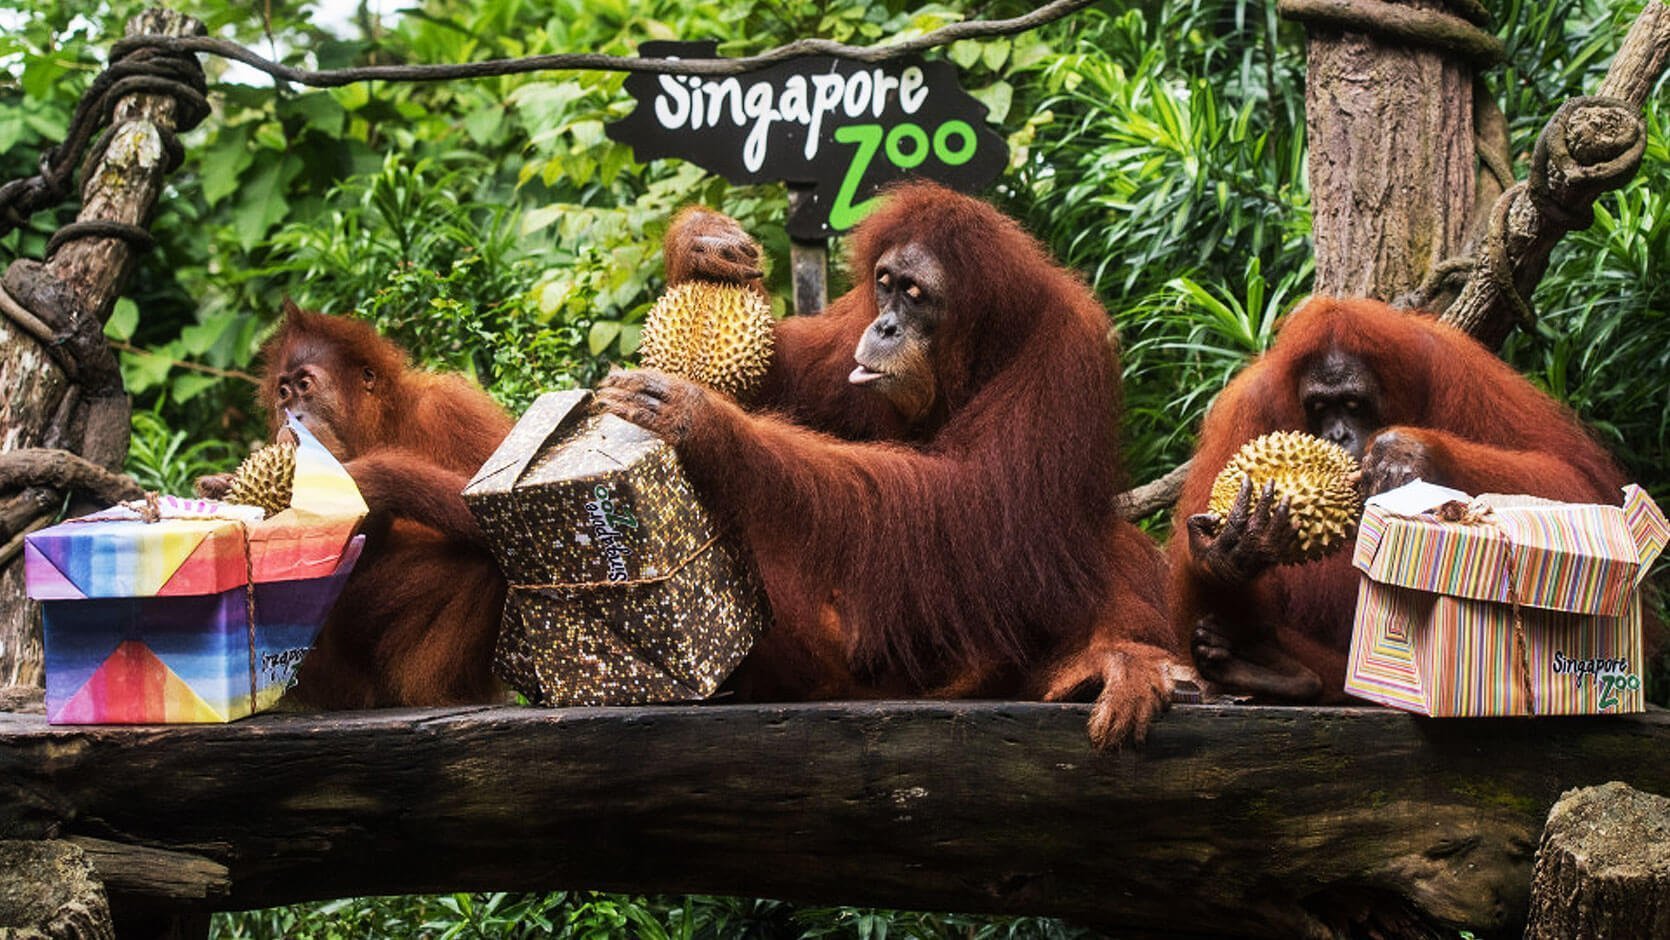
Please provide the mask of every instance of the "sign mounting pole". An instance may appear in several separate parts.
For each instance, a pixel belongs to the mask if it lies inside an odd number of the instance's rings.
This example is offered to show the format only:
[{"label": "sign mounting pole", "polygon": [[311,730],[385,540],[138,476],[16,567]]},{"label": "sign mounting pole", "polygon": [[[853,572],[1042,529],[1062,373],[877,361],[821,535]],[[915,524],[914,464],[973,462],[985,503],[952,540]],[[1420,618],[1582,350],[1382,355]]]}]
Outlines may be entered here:
[{"label": "sign mounting pole", "polygon": [[[793,293],[793,313],[797,315],[810,315],[818,313],[827,305],[828,293],[827,285],[828,239],[804,240],[791,237],[790,253]],[[807,188],[790,186],[788,190],[789,211],[792,216],[808,196]]]}]

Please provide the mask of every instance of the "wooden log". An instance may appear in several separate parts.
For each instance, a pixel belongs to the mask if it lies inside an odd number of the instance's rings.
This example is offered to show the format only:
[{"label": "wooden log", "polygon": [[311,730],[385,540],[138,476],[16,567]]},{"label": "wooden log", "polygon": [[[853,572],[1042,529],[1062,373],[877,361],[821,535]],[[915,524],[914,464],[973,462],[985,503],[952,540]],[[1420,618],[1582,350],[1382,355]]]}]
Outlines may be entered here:
[{"label": "wooden log", "polygon": [[[1096,753],[1086,739],[1087,705],[883,701],[879,703],[542,710],[495,708],[262,716],[225,726],[48,727],[40,717],[0,715],[0,834],[15,838],[77,836],[180,852],[225,866],[230,890],[168,900],[180,911],[258,907],[326,897],[441,891],[585,888],[638,892],[699,892],[930,909],[1049,914],[1142,930],[1285,937],[1338,936],[1355,929],[1507,931],[1524,922],[1535,841],[1548,808],[1565,788],[1625,777],[1647,789],[1670,790],[1670,716],[1430,721],[1390,710],[1175,706],[1140,748]],[[115,866],[103,874],[112,885],[139,883]]]},{"label": "wooden log", "polygon": [[0,841],[0,937],[37,938],[41,940],[114,940],[115,928],[105,891],[88,859],[78,847],[63,841]]},{"label": "wooden log", "polygon": [[1577,788],[1564,794],[1551,810],[1536,857],[1527,940],[1558,940],[1575,937],[1604,937],[1610,940],[1660,940],[1670,936],[1670,799],[1640,792],[1616,780],[1598,787]]},{"label": "wooden log", "polygon": [[[10,314],[0,317],[0,429],[0,452],[42,446],[69,450],[106,469],[118,470],[127,456],[130,414],[114,356],[103,342],[102,330],[136,261],[134,248],[118,237],[88,237],[67,242],[45,263],[22,259],[11,264],[0,284]],[[76,221],[148,225],[167,171],[163,133],[177,127],[177,103],[165,94],[134,93],[117,102],[111,123],[117,128],[109,144],[83,175],[82,206]],[[21,559],[15,555],[0,562],[0,685],[42,683],[38,607],[25,602]],[[8,520],[8,539],[58,508],[63,500],[48,489],[32,488],[21,493],[0,492],[0,518]],[[204,31],[200,22],[172,11],[153,9],[139,14],[127,23],[127,34],[193,35]],[[59,349],[77,349],[83,357],[73,377],[42,345],[41,330],[72,339]],[[63,315],[62,323],[48,320],[48,305]]]},{"label": "wooden log", "polygon": [[74,835],[67,840],[84,853],[111,892],[129,900],[153,904],[165,908],[172,902],[199,902],[225,897],[229,892],[230,882],[226,866],[195,854]]}]

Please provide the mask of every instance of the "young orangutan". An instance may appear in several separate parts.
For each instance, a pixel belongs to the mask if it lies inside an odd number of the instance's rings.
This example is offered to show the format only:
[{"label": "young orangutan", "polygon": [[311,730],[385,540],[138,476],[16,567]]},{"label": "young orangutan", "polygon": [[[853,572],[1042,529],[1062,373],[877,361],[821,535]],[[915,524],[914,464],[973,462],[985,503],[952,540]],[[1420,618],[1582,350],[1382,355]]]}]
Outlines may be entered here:
[{"label": "young orangutan", "polygon": [[[505,695],[489,669],[506,591],[504,581],[460,492],[510,430],[512,418],[475,384],[456,374],[432,374],[412,369],[404,352],[363,321],[302,311],[287,301],[279,330],[263,345],[261,398],[276,430],[288,410],[342,462],[370,507],[365,550],[299,673],[288,699],[324,709],[500,702]],[[199,491],[211,496],[224,487],[223,478],[205,478]]]}]

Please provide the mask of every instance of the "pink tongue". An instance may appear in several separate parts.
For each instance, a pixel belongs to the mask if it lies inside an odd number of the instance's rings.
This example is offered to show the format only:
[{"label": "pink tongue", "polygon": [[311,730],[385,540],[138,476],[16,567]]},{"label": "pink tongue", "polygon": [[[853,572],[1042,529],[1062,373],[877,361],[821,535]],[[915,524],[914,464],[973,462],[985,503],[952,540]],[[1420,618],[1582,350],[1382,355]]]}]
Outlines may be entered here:
[{"label": "pink tongue", "polygon": [[884,373],[874,371],[864,366],[858,365],[849,376],[849,383],[856,385],[867,384],[883,377]]}]

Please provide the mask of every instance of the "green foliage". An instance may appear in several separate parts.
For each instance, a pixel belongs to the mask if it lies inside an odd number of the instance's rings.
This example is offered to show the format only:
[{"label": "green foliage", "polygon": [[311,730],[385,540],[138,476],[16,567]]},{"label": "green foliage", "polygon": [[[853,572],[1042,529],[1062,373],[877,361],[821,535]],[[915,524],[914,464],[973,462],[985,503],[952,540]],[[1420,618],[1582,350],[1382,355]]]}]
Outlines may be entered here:
[{"label": "green foliage", "polygon": [[191,442],[187,431],[171,429],[162,417],[155,411],[135,411],[132,420],[132,431],[127,469],[143,489],[165,493],[190,494],[196,478],[218,472],[230,463],[226,447],[216,440]]},{"label": "green foliage", "polygon": [[680,898],[610,895],[587,892],[560,892],[548,895],[460,894],[421,897],[352,899],[214,916],[210,935],[220,940],[300,936],[329,940],[369,937],[405,937],[437,939],[551,937],[561,940],[607,940],[628,936],[645,940],[775,940],[835,938],[858,940],[930,940],[952,936],[969,940],[1092,940],[1102,935],[1048,918],[985,917],[851,908],[797,908],[779,901],[699,896]]},{"label": "green foliage", "polygon": [[1275,319],[1303,294],[1311,276],[1308,193],[1305,189],[1301,43],[1298,31],[1278,25],[1268,5],[1229,1],[1143,5],[1115,15],[1092,9],[1065,24],[1055,54],[1040,61],[1032,77],[1044,90],[1028,145],[1029,157],[1013,184],[1013,205],[1062,258],[1091,277],[1125,339],[1128,463],[1139,480],[1157,476],[1187,457],[1198,422],[1216,389],[1249,357],[1265,348]]}]

